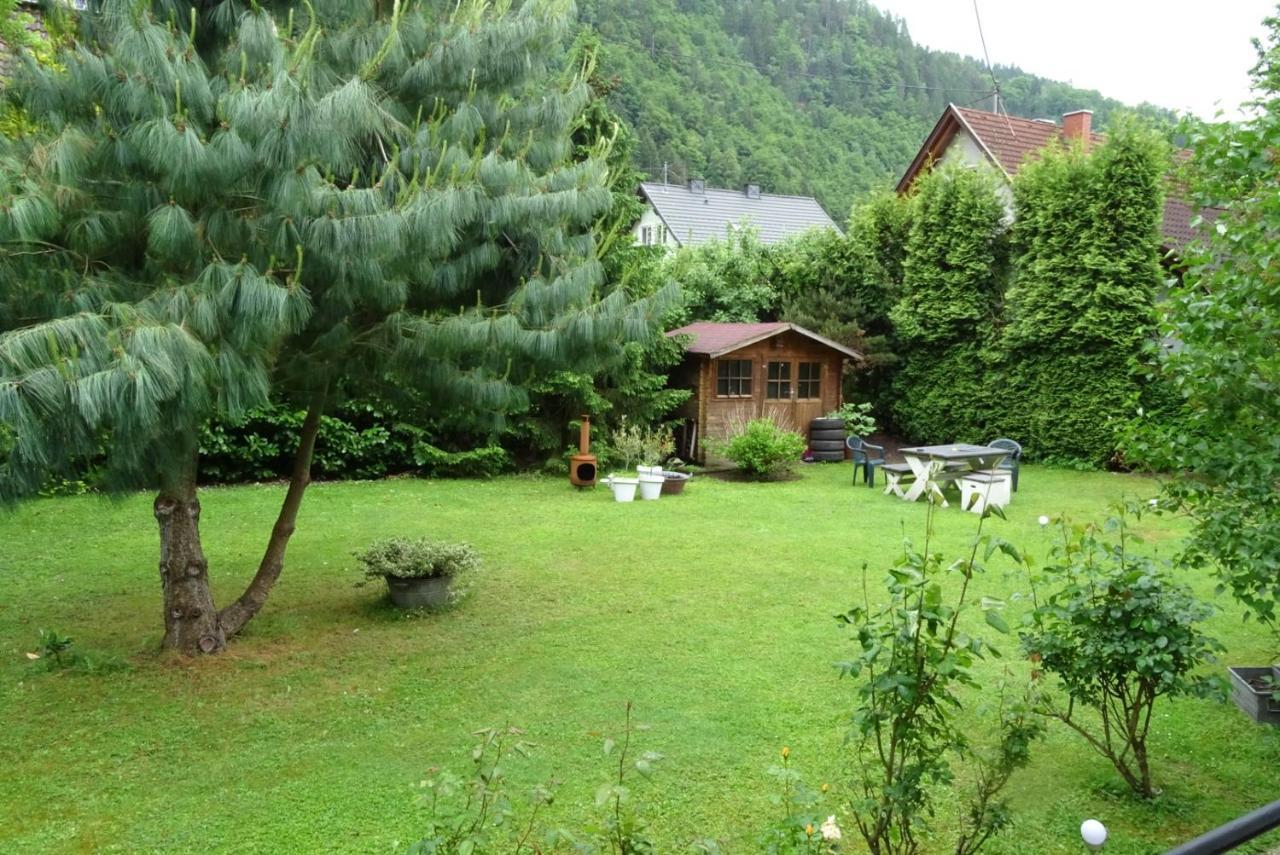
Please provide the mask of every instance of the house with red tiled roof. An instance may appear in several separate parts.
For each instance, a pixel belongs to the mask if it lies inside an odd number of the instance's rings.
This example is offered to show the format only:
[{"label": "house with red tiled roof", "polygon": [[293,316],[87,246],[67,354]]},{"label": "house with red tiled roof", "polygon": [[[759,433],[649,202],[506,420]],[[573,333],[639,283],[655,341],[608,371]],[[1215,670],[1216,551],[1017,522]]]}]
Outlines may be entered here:
[{"label": "house with red tiled roof", "polygon": [[[1086,147],[1101,144],[1106,137],[1091,130],[1092,111],[1079,110],[1064,114],[1060,124],[1052,120],[1021,118],[953,105],[948,106],[897,185],[898,193],[905,193],[921,173],[935,165],[953,162],[991,165],[1008,181],[1037,152],[1056,142],[1081,141]],[[1162,244],[1165,251],[1180,252],[1195,235],[1191,223],[1197,212],[1174,191],[1166,195],[1161,228]],[[1003,197],[1012,214],[1012,194],[1006,185]],[[1179,151],[1179,159],[1186,158],[1187,152]],[[1213,212],[1204,212],[1207,220]]]},{"label": "house with red tiled roof", "polygon": [[[731,323],[697,322],[666,333],[685,342],[685,358],[668,379],[673,388],[688,388],[693,394],[677,414],[682,421],[677,430],[677,455],[687,460],[705,461],[704,439],[727,439],[738,426],[756,418],[769,418],[788,429],[808,435],[810,422],[840,407],[843,366],[849,359],[861,361],[862,356],[856,351],[792,323]],[[844,456],[843,449],[812,449],[838,460]]]}]

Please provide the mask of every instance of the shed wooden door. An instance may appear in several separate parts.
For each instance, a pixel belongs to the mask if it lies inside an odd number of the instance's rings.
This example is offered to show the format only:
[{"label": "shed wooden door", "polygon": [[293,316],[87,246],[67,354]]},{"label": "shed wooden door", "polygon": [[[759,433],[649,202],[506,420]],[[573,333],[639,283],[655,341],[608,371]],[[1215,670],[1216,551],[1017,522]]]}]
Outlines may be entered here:
[{"label": "shed wooden door", "polygon": [[827,361],[805,356],[794,358],[778,355],[765,359],[762,367],[764,396],[764,414],[782,426],[807,436],[810,420],[823,416],[829,408],[824,403],[824,394],[832,380],[828,375]]}]

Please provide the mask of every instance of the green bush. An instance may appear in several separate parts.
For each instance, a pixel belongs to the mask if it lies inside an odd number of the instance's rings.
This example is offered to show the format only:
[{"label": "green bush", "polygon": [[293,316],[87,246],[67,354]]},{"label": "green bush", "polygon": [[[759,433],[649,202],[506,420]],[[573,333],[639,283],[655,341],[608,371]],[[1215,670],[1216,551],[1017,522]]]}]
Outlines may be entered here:
[{"label": "green bush", "polygon": [[805,438],[798,434],[781,428],[770,419],[757,419],[749,422],[726,441],[707,441],[711,450],[729,459],[748,475],[762,479],[777,477],[789,471],[801,458],[807,446]]},{"label": "green bush", "polygon": [[[380,401],[356,399],[347,402],[322,421],[312,468],[313,477],[324,479],[370,479],[409,472],[438,477],[491,477],[511,467],[508,452],[494,445],[466,448],[473,440],[464,429],[436,424],[429,419]],[[201,438],[201,479],[208,483],[231,483],[270,480],[289,476],[305,412],[278,402],[253,411],[241,422],[214,421],[205,428]],[[441,447],[452,437],[461,448],[456,450]]]},{"label": "green bush", "polygon": [[355,555],[364,575],[368,578],[394,577],[399,578],[421,578],[454,577],[479,569],[481,561],[476,550],[468,544],[439,541],[424,538],[411,540],[403,538],[389,538],[376,541]]},{"label": "green bush", "polygon": [[510,458],[506,450],[497,446],[488,446],[465,451],[451,452],[443,450],[425,441],[418,441],[413,448],[413,462],[423,474],[444,477],[467,477],[490,478],[510,468]]},{"label": "green bush", "polygon": [[674,452],[674,443],[670,431],[663,428],[648,429],[639,424],[629,423],[624,416],[618,426],[610,435],[610,441],[605,451],[606,461],[609,466],[623,470],[629,470],[636,465],[655,465],[660,463]]},{"label": "green bush", "polygon": [[877,422],[872,412],[872,404],[868,402],[859,403],[847,402],[838,409],[829,413],[825,417],[831,419],[839,419],[843,420],[845,432],[852,436],[865,437],[875,433],[877,426]]},{"label": "green bush", "polygon": [[[1200,629],[1213,608],[1197,599],[1190,589],[1175,582],[1153,559],[1132,552],[1139,539],[1128,527],[1128,518],[1137,508],[1122,508],[1103,525],[1074,525],[1062,520],[1055,521],[1061,536],[1042,575],[1033,581],[1033,588],[1053,585],[1049,597],[1038,604],[1022,637],[1023,649],[1049,673],[1059,678],[1070,700],[1064,704],[1044,695],[1038,711],[1067,725],[1110,761],[1134,792],[1147,799],[1157,794],[1149,762],[1148,738],[1156,703],[1167,696],[1220,694],[1222,687],[1219,677],[1195,673],[1222,647]],[[1080,709],[1092,710],[1097,715],[1081,718]]]}]

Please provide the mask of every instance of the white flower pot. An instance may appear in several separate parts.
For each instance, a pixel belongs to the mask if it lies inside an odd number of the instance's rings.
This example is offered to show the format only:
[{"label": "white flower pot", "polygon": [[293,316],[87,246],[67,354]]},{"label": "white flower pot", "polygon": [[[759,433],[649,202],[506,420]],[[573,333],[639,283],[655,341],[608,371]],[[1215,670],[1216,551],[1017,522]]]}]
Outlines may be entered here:
[{"label": "white flower pot", "polygon": [[633,477],[626,477],[612,476],[605,480],[613,494],[615,501],[620,502],[630,502],[634,500],[638,484],[638,479]]},{"label": "white flower pot", "polygon": [[658,469],[657,473],[650,471],[641,473],[638,477],[641,496],[643,500],[656,500],[660,497],[663,485],[666,479],[661,473],[660,467],[653,467]]}]

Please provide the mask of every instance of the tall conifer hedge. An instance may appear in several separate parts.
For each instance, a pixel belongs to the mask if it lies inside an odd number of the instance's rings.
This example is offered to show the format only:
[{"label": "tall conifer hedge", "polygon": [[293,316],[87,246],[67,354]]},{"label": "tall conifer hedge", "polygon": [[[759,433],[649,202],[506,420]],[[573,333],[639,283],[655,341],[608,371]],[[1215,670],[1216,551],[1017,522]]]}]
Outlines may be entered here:
[{"label": "tall conifer hedge", "polygon": [[985,429],[993,384],[985,366],[984,343],[990,340],[1000,312],[1007,249],[1004,223],[1005,211],[998,194],[996,177],[987,170],[954,166],[935,169],[917,183],[903,269],[902,296],[890,314],[897,335],[901,366],[893,385],[892,411],[899,432],[909,439],[929,442],[976,441]]},{"label": "tall conifer hedge", "polygon": [[1104,465],[1117,447],[1117,431],[1130,414],[1143,384],[1142,351],[1156,336],[1154,303],[1164,275],[1159,262],[1159,228],[1167,163],[1166,147],[1154,134],[1126,121],[1114,124],[1105,143],[1094,152],[1053,147],[1022,168],[1013,183],[1016,217],[1012,232],[1015,260],[995,374],[1001,378],[1002,395],[991,415],[993,429],[1020,440],[1036,458]]}]

